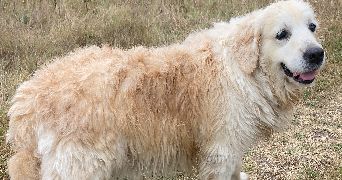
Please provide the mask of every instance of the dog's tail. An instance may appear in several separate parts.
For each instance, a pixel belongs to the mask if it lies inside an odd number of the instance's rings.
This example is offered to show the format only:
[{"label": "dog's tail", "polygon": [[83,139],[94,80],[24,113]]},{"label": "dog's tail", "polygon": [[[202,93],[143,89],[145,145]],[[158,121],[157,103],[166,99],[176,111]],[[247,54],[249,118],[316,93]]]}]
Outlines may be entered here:
[{"label": "dog's tail", "polygon": [[24,179],[31,180],[36,180],[41,178],[39,178],[40,160],[36,157],[34,156],[34,152],[25,149],[21,149],[9,160],[8,165],[8,172],[12,180],[20,180]]},{"label": "dog's tail", "polygon": [[10,143],[12,148],[16,153],[13,157],[11,157],[8,163],[8,171],[11,179],[39,179],[40,159],[37,155],[37,132],[36,134],[37,124],[35,114],[36,114],[35,105],[35,94],[29,89],[25,88],[27,81],[21,85],[21,86],[17,91],[12,101],[12,105],[8,113],[9,118],[10,116],[9,129],[7,135],[7,142]]}]

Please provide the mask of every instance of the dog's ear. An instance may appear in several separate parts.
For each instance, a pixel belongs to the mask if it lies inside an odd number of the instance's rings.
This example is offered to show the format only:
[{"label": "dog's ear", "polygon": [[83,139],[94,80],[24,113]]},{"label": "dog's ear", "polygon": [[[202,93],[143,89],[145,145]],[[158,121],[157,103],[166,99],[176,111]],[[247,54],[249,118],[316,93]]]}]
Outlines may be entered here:
[{"label": "dog's ear", "polygon": [[238,63],[241,70],[248,74],[251,74],[257,66],[259,57],[259,42],[261,34],[261,28],[257,27],[255,23],[253,23],[253,19],[252,21],[245,24],[239,24],[237,35],[234,42],[234,55]]}]

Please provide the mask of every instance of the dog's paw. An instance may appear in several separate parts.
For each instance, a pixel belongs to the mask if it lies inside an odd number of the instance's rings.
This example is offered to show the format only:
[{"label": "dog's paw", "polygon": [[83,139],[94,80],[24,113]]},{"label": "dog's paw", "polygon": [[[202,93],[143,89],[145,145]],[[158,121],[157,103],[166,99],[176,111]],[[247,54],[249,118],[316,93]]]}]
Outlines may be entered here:
[{"label": "dog's paw", "polygon": [[245,172],[240,172],[240,180],[249,180],[249,178],[248,174],[244,173]]}]

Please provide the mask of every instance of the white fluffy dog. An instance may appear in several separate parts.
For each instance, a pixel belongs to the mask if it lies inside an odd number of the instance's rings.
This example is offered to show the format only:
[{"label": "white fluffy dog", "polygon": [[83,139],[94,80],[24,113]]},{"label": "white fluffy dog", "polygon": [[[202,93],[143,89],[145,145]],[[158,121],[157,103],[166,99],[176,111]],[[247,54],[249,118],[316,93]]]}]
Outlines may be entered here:
[{"label": "white fluffy dog", "polygon": [[241,172],[241,155],[260,138],[282,128],[291,118],[293,106],[300,95],[300,89],[314,81],[317,70],[324,64],[325,54],[315,35],[317,24],[313,11],[307,3],[299,1],[282,1],[238,18],[234,18],[228,23],[218,23],[212,28],[192,34],[182,43],[160,48],[150,49],[139,47],[129,50],[111,49],[107,46],[100,48],[93,46],[78,50],[65,57],[60,58],[36,72],[35,76],[20,86],[13,99],[13,104],[9,111],[10,123],[8,139],[17,153],[9,160],[9,174],[12,179],[72,179],[76,180],[95,179],[156,179],[174,176],[177,171],[197,174],[199,179],[248,179],[248,175]]}]

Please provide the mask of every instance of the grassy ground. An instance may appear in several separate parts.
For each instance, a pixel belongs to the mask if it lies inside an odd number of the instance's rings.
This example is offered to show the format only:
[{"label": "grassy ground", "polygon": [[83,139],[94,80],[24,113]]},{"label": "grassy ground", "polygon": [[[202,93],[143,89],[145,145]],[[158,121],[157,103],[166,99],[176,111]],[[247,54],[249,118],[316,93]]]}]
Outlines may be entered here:
[{"label": "grassy ground", "polygon": [[[102,1],[94,0],[77,1],[73,0],[23,0],[19,1],[5,0],[0,0],[0,128],[0,179],[8,179],[6,169],[7,161],[12,153],[10,146],[5,143],[5,135],[8,128],[8,118],[6,114],[9,108],[9,102],[18,85],[29,78],[37,68],[54,57],[63,55],[76,48],[92,44],[100,45],[106,43],[124,48],[129,48],[136,45],[153,46],[160,46],[182,41],[190,33],[199,29],[211,27],[212,22],[223,21],[228,21],[231,17],[241,15],[254,9],[266,6],[270,0],[243,1],[237,0],[202,0],[166,0],[162,1],[154,0],[147,1],[139,0]],[[342,89],[341,85],[342,81],[342,0],[326,0],[318,1],[310,0],[320,22],[319,37],[325,49],[327,56],[327,62],[325,68],[319,73],[316,86],[305,90],[303,94],[303,100],[298,104],[295,116],[287,129],[264,141],[244,155],[244,164],[243,169],[250,174],[252,179],[342,179]]]}]

